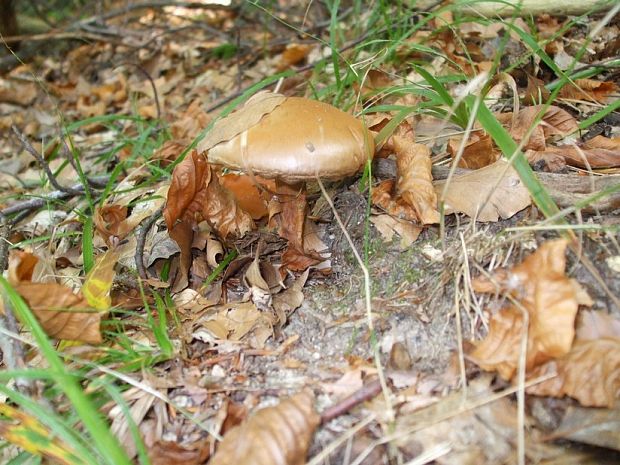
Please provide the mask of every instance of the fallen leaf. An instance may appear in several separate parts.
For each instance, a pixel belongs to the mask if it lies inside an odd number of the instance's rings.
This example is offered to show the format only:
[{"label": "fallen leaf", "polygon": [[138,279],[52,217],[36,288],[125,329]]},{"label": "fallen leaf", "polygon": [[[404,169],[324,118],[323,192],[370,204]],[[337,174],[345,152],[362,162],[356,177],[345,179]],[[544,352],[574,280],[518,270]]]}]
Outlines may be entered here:
[{"label": "fallen leaf", "polygon": [[7,403],[0,403],[0,436],[6,441],[35,456],[42,457],[44,461],[65,465],[82,464],[84,460],[75,451],[72,446],[66,443],[46,425],[40,422],[37,417],[21,411]]},{"label": "fallen leaf", "polygon": [[[472,133],[465,146],[458,164],[459,167],[469,169],[479,169],[489,165],[497,161],[502,153],[495,147],[491,138],[488,134],[484,134]],[[447,146],[447,151],[454,160],[458,152],[462,140],[456,139],[450,139]]]},{"label": "fallen leaf", "polygon": [[197,441],[194,444],[184,445],[171,441],[165,441],[161,440],[155,442],[152,446],[148,448],[148,454],[152,465],[167,465],[172,464],[195,465],[202,465],[209,458],[210,452],[210,446],[209,442],[205,440]]},{"label": "fallen leaf", "polygon": [[[49,283],[30,282],[29,279],[32,275],[33,265],[32,255],[24,252],[11,251],[9,261],[9,269],[16,266],[18,270],[8,274],[14,278],[11,283],[15,290],[19,293],[35,315],[45,331],[50,337],[68,340],[75,340],[93,344],[102,343],[100,328],[101,319],[104,313],[90,306],[83,294],[75,294],[71,288],[53,282]],[[23,267],[19,267],[22,260],[27,262]],[[20,277],[27,278],[20,281]],[[103,303],[103,298],[98,303]]]},{"label": "fallen leaf", "polygon": [[90,306],[104,313],[110,309],[111,305],[111,298],[110,293],[115,275],[114,267],[118,261],[118,254],[112,249],[107,251],[97,259],[96,263],[86,276],[81,291]]},{"label": "fallen leaf", "polygon": [[512,306],[502,309],[490,319],[488,335],[470,352],[471,359],[485,370],[496,371],[505,379],[510,380],[517,369],[520,352],[520,343],[524,327],[523,310],[528,314],[526,366],[527,372],[531,372],[536,366],[555,358],[561,357],[569,353],[575,334],[574,324],[578,306],[592,304],[589,298],[576,281],[565,276],[565,252],[567,241],[561,239],[547,242],[541,245],[536,252],[510,270],[499,270],[492,278],[480,277],[473,280],[472,287],[476,292],[490,292],[497,291],[509,293],[519,302],[523,309]]},{"label": "fallen leaf", "polygon": [[264,91],[255,94],[239,109],[222,119],[218,120],[204,138],[198,143],[197,150],[200,154],[208,152],[214,146],[223,142],[229,141],[258,123],[264,115],[268,114],[285,101],[286,97],[280,94]]},{"label": "fallen leaf", "polygon": [[400,248],[404,250],[408,248],[412,243],[416,241],[422,230],[420,226],[414,224],[408,220],[397,218],[393,216],[384,214],[370,216],[370,220],[381,234],[383,238],[386,242],[391,242],[394,236],[397,235],[400,239]]},{"label": "fallen leaf", "polygon": [[259,176],[254,176],[234,174],[228,174],[221,176],[220,181],[223,187],[232,193],[239,207],[251,215],[254,220],[260,219],[268,215],[267,204],[268,200],[264,199],[263,192],[265,189],[275,191],[275,185],[274,181],[265,179]]},{"label": "fallen leaf", "polygon": [[209,167],[205,157],[195,150],[175,167],[171,184],[168,192],[166,205],[164,209],[164,217],[169,230],[172,230],[175,222],[183,217],[191,224],[196,224],[205,219],[224,239],[230,234],[239,236],[253,228],[254,224],[250,216],[238,207],[232,194],[220,185],[216,171],[213,167]]},{"label": "fallen leaf", "polygon": [[561,89],[558,95],[559,98],[568,99],[592,101],[594,102],[605,103],[605,101],[610,95],[618,90],[617,85],[613,82],[608,81],[606,82],[589,79],[577,79],[572,82],[567,82]]},{"label": "fallen leaf", "polygon": [[555,377],[538,384],[527,389],[527,393],[544,396],[562,397],[566,395],[576,399],[582,406],[613,408],[620,397],[620,338],[601,338],[596,340],[576,341],[569,353],[556,360],[552,360],[532,370],[530,376],[534,377],[543,376],[549,373],[558,373]]},{"label": "fallen leaf", "polygon": [[431,224],[439,222],[439,213],[437,209],[437,197],[433,188],[432,181],[430,151],[428,147],[421,144],[417,144],[398,136],[392,136],[392,141],[396,155],[398,177],[396,184],[397,195],[414,208],[421,224]]},{"label": "fallen leaf", "polygon": [[309,391],[305,391],[282,401],[277,406],[264,408],[251,415],[242,425],[233,428],[225,435],[209,465],[226,465],[233,464],[256,465],[302,465],[306,463],[306,455],[315,430],[320,421],[320,417],[313,408],[314,397]]},{"label": "fallen leaf", "polygon": [[620,167],[620,137],[612,138],[608,138],[599,135],[583,143],[572,145],[554,146],[548,147],[543,151],[527,151],[528,160],[533,156],[558,157],[564,160],[567,164],[585,169],[590,168],[605,168]]},{"label": "fallen leaf", "polygon": [[620,451],[620,410],[617,406],[615,409],[594,408],[586,408],[570,405],[562,417],[560,425],[549,435],[548,439],[554,440],[563,439],[571,441],[600,447]]},{"label": "fallen leaf", "polygon": [[[575,132],[578,130],[578,124],[574,117],[564,110],[555,106],[549,106],[545,111],[539,123],[534,127],[534,122],[544,108],[544,105],[536,105],[523,108],[518,114],[510,130],[510,134],[517,143],[522,143],[526,135],[530,134],[529,138],[523,144],[523,150],[535,150],[540,151],[545,149],[547,140],[554,136],[563,137]],[[512,113],[503,113],[496,115],[498,120],[504,124],[512,123]]]},{"label": "fallen leaf", "polygon": [[280,62],[278,64],[276,68],[279,72],[289,68],[294,65],[298,64],[306,58],[314,46],[308,44],[288,43],[286,47],[280,58]]},{"label": "fallen leaf", "polygon": [[[523,184],[514,168],[510,167],[508,162],[502,158],[486,167],[463,174],[454,176],[449,182],[444,199],[447,207],[446,214],[456,211],[464,213],[478,221],[496,221],[500,218],[507,219],[531,204],[531,200],[529,192]],[[447,181],[443,180],[434,182],[435,189],[439,198],[443,194],[444,188]]]}]

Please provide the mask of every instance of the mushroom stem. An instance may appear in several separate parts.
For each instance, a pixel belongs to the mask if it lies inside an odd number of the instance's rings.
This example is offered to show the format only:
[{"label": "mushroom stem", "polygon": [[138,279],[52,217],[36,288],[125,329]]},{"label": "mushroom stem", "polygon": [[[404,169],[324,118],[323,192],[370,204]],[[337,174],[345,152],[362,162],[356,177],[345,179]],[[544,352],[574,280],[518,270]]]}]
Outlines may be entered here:
[{"label": "mushroom stem", "polygon": [[288,240],[291,247],[296,249],[301,252],[305,252],[303,240],[304,236],[304,225],[307,207],[306,190],[304,182],[290,183],[286,183],[276,179],[276,194],[281,205],[282,209],[280,216],[280,236]]}]

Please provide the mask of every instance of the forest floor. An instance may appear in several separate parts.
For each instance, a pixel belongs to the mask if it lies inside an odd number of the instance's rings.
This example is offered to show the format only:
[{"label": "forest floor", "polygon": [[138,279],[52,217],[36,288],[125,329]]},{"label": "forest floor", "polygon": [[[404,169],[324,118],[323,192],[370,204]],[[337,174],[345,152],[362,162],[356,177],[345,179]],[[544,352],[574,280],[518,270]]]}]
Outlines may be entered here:
[{"label": "forest floor", "polygon": [[[4,301],[1,315],[0,462],[10,464],[348,464],[608,464],[620,462],[620,33],[620,7],[610,2],[599,11],[497,14],[450,1],[408,7],[408,2],[238,2],[222,6],[207,2],[64,2],[59,9],[19,5],[20,37],[6,37],[0,61],[0,199]],[[357,174],[339,180],[307,181],[307,212],[297,192],[290,201],[266,179],[208,163],[197,148],[204,137],[228,126],[219,144],[242,140],[294,96],[322,101],[356,117],[378,148]],[[251,120],[263,90],[282,94],[282,102]],[[286,201],[308,215],[302,225],[286,216]],[[272,140],[294,146],[285,127]],[[312,125],[300,116],[290,127]],[[231,114],[245,125],[236,129]]]}]

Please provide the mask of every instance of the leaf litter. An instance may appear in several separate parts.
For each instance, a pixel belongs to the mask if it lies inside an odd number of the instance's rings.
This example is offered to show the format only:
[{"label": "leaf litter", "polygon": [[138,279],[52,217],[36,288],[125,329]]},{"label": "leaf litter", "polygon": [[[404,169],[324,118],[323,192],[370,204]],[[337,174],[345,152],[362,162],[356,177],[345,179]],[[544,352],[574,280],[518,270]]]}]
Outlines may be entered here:
[{"label": "leaf litter", "polygon": [[[440,114],[408,116],[387,140],[382,153],[396,168],[392,177],[338,182],[327,188],[354,244],[365,251],[373,284],[371,310],[375,331],[368,331],[360,274],[330,209],[315,209],[291,235],[301,235],[308,250],[287,249],[282,230],[290,225],[271,181],[209,166],[208,148],[243,134],[288,97],[305,93],[305,67],[326,53],[318,44],[300,43],[296,36],[284,47],[272,41],[274,33],[244,23],[237,46],[214,39],[157,39],[157,47],[141,47],[134,57],[153,79],[125,65],[111,71],[109,58],[123,55],[139,34],[120,38],[120,43],[99,40],[73,49],[63,61],[50,57],[38,71],[26,64],[4,74],[0,81],[0,129],[16,123],[57,172],[61,183],[75,183],[78,173],[62,156],[64,143],[80,153],[81,169],[92,176],[118,169],[107,197],[89,208],[81,195],[21,220],[12,231],[9,277],[51,337],[101,345],[97,348],[62,345],[68,353],[97,359],[104,350],[162,355],[156,324],[167,321],[176,354],[141,371],[128,367],[139,386],[123,393],[153,463],[305,463],[333,448],[331,459],[413,460],[428,454],[438,463],[509,463],[514,457],[518,410],[512,399],[523,335],[527,330],[526,395],[562,417],[548,430],[541,415],[527,412],[526,459],[543,463],[595,462],[585,453],[555,442],[558,438],[617,450],[614,422],[620,391],[618,317],[613,305],[574,257],[566,258],[567,242],[545,233],[529,232],[515,237],[504,228],[534,222],[537,214],[526,189],[490,136],[475,127],[451,176],[437,169],[452,162],[463,143]],[[575,176],[572,166],[599,177],[612,176],[618,165],[618,129],[608,122],[598,134],[581,138],[577,125],[598,105],[615,100],[618,87],[610,73],[602,80],[576,80],[560,89],[559,99],[540,114],[550,71],[535,58],[511,73],[525,108],[504,108],[506,86],[498,87],[489,104],[535,168]],[[456,22],[448,30],[442,25],[455,19],[446,12],[399,44],[396,57],[419,61],[438,76],[458,72],[471,76],[490,68],[502,29],[511,59],[525,50],[517,33],[504,25]],[[24,152],[6,144],[0,167],[3,193],[47,195],[53,190]],[[363,104],[418,105],[424,98],[383,93],[400,78],[421,82],[421,74],[381,62],[359,88]],[[303,74],[284,78],[279,94],[258,92],[226,117],[208,108],[216,100],[277,71],[298,70]],[[576,52],[557,18],[541,16],[532,25],[516,18],[516,28],[538,27],[552,60],[562,68]],[[347,405],[378,374],[369,347],[377,342],[384,363],[399,437],[392,437],[384,395]],[[55,112],[30,78],[32,72],[45,72],[46,84],[70,122],[95,116],[72,131],[70,142],[58,134]],[[584,254],[593,258],[606,279],[614,273],[605,260],[615,245],[603,232],[583,236]],[[138,454],[122,410],[110,402],[105,407],[117,435],[132,458]],[[151,27],[190,25],[191,9],[171,16],[155,7],[139,15]],[[466,404],[459,384],[454,305],[460,309],[465,351]],[[237,21],[237,11],[200,9],[209,24],[224,31]],[[152,218],[143,245],[147,279],[137,282],[136,253],[143,225]],[[94,251],[80,241],[85,220],[75,212],[91,208]],[[108,115],[140,117],[150,135],[140,139],[135,120],[105,121]],[[595,39],[581,61],[607,53],[605,44]],[[329,407],[344,412],[323,428],[318,413]],[[299,20],[318,21],[314,8],[300,10]],[[208,433],[188,418],[194,412],[212,427]],[[236,47],[236,65],[223,57],[227,46]],[[324,202],[310,185],[307,198],[318,205]],[[248,53],[250,43],[267,45],[264,53]],[[194,140],[215,120],[214,128],[193,147]],[[171,180],[155,176],[175,164]],[[3,438],[19,444],[9,430],[1,429]],[[165,202],[164,221],[153,217]],[[90,258],[95,265],[87,275],[82,268]],[[604,32],[612,37],[618,25],[607,25]],[[377,114],[389,125],[394,113]],[[123,334],[102,332],[102,324]],[[31,452],[49,457],[43,448]],[[8,196],[2,207],[15,205]],[[491,270],[470,280],[481,269]]]}]

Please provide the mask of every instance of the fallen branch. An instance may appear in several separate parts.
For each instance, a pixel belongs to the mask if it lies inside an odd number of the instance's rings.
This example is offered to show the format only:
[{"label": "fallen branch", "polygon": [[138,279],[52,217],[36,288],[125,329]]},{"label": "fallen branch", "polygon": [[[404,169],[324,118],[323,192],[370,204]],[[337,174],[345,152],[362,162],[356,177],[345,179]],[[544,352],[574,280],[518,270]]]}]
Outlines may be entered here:
[{"label": "fallen branch", "polygon": [[[0,217],[5,217],[22,212],[30,211],[43,206],[51,201],[66,200],[80,194],[85,192],[84,184],[78,183],[68,187],[72,191],[70,192],[58,190],[50,192],[43,197],[39,197],[23,201],[19,201],[0,210]],[[91,187],[100,188],[104,188],[109,180],[109,176],[100,176],[89,179]]]}]

